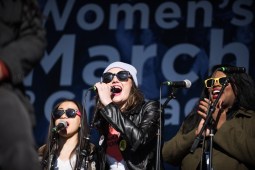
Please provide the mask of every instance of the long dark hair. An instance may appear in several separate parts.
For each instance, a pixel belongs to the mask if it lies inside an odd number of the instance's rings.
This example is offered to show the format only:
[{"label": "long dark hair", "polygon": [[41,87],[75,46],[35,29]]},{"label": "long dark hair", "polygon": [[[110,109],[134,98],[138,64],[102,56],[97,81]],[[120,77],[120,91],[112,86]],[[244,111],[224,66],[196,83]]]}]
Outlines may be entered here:
[{"label": "long dark hair", "polygon": [[[89,144],[88,141],[84,141],[84,139],[87,139],[88,133],[87,114],[86,116],[85,108],[78,102],[74,100],[70,99],[64,99],[55,105],[52,111],[52,112],[58,109],[61,104],[65,102],[73,102],[78,108],[81,113],[81,126],[78,133],[78,142],[76,146],[71,153],[69,161],[71,158],[75,153],[77,153],[76,162],[74,169],[76,169],[82,159],[80,154],[82,149],[86,148],[87,149],[91,148],[89,147],[85,146]],[[57,133],[52,133],[52,130],[55,126],[53,117],[51,115],[51,118],[48,132],[48,136],[46,142],[48,143],[39,149],[39,153],[42,157],[42,161],[41,162],[43,169],[45,169],[49,168],[48,165],[49,167],[53,161],[54,163],[54,158],[56,158],[56,155],[59,151],[59,134]],[[90,152],[89,150],[88,153]]]},{"label": "long dark hair", "polygon": [[137,106],[142,105],[140,104],[144,101],[144,97],[143,94],[140,89],[136,86],[132,78],[132,84],[133,84],[131,88],[130,95],[127,101],[127,104],[125,106],[124,111],[127,111],[137,107]]},{"label": "long dark hair", "polygon": [[[235,111],[240,108],[242,108],[248,110],[255,110],[255,83],[251,76],[250,76],[246,73],[232,73],[224,72],[229,79],[229,83],[230,83],[233,89],[234,93],[236,97],[235,103],[231,109],[231,111]],[[182,131],[183,133],[187,133],[189,132],[197,126],[201,119],[197,112],[199,101],[198,101],[193,109],[188,116],[184,119]],[[226,67],[231,68],[235,66],[229,65],[217,65],[212,68],[212,74],[208,77],[211,77],[215,71],[219,71],[219,68],[224,67]],[[209,94],[208,93],[208,89],[204,87],[200,98],[201,100],[204,98],[208,98]]]}]

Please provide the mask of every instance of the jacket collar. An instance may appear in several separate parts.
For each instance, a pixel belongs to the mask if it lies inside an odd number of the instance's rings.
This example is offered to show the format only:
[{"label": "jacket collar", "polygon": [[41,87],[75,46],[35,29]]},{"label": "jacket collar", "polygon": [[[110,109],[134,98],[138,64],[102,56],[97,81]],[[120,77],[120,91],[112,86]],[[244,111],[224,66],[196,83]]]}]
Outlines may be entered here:
[{"label": "jacket collar", "polygon": [[241,107],[235,114],[235,118],[237,116],[242,116],[242,115],[246,117],[253,117],[251,116],[255,114],[255,111],[246,109]]}]

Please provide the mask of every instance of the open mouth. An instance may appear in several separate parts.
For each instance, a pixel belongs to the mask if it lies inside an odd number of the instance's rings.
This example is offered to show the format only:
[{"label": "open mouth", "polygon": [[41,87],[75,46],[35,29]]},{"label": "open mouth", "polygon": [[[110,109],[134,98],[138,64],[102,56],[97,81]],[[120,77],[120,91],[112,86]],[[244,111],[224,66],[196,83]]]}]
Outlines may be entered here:
[{"label": "open mouth", "polygon": [[213,99],[216,99],[218,96],[220,92],[220,90],[218,89],[213,89],[212,93]]},{"label": "open mouth", "polygon": [[122,90],[122,88],[118,86],[113,86],[112,89],[112,93],[120,93]]}]

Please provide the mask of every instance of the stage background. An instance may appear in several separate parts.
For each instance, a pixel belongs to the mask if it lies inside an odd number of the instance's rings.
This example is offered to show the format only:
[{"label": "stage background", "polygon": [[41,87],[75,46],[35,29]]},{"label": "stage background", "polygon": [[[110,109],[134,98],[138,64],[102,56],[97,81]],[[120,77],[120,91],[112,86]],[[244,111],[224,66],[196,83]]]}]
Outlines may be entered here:
[{"label": "stage background", "polygon": [[[198,98],[203,87],[203,81],[207,76],[212,66],[222,63],[245,67],[249,74],[255,77],[254,46],[254,0],[190,1],[181,0],[169,1],[138,1],[128,0],[124,1],[96,0],[39,0],[45,19],[44,25],[47,30],[48,47],[43,58],[40,63],[25,80],[26,91],[35,107],[37,122],[35,130],[35,136],[38,147],[44,144],[48,130],[50,113],[54,104],[61,98],[73,98],[84,104],[90,122],[93,115],[94,99],[95,92],[86,92],[89,88],[99,81],[103,70],[110,62],[121,61],[134,65],[138,71],[139,88],[144,92],[146,99],[160,100],[162,105],[171,92],[169,87],[159,85],[165,81],[180,81],[187,79],[193,83],[189,89],[179,88],[176,94],[176,98],[170,101],[165,109],[164,140],[168,140],[176,133],[184,118],[191,110]],[[94,128],[91,132],[91,142],[98,144],[98,134]],[[171,166],[166,164],[166,169],[179,169]]]}]

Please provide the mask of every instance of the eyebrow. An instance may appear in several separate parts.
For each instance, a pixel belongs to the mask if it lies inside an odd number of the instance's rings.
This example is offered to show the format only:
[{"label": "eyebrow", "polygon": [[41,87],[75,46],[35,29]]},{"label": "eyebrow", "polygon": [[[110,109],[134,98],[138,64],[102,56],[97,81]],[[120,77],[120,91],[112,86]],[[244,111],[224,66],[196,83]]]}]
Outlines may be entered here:
[{"label": "eyebrow", "polygon": [[68,107],[67,109],[61,108],[56,108],[60,110],[65,110],[69,109],[80,110],[77,108],[72,108]]}]

